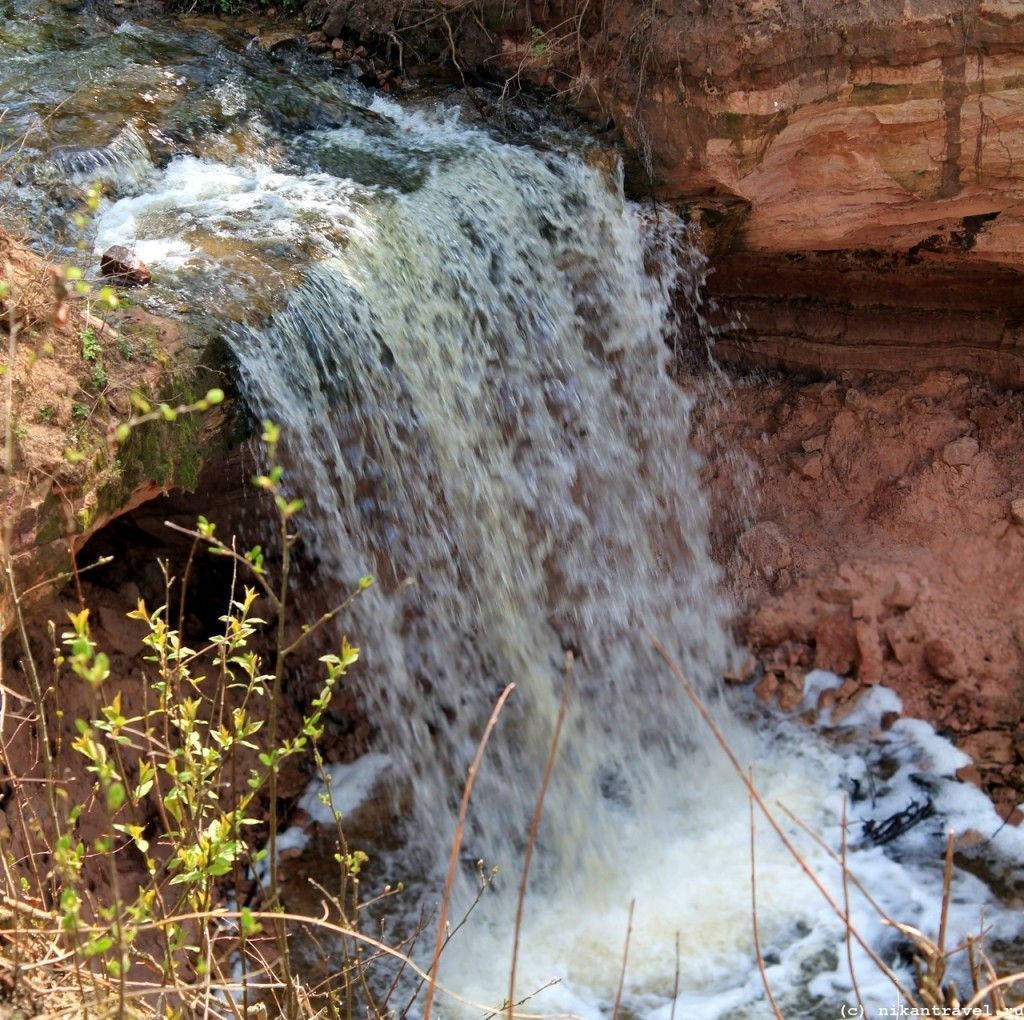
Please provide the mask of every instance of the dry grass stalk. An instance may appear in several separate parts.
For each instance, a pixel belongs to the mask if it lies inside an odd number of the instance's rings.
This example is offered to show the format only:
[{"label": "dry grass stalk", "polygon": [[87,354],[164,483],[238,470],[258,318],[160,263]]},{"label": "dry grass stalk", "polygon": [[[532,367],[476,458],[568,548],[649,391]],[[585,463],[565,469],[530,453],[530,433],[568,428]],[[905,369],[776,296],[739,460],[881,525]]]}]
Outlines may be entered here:
[{"label": "dry grass stalk", "polygon": [[[754,803],[753,796],[749,797],[750,863],[752,931],[755,951],[758,968],[766,995],[776,1020],[783,1020],[782,1014],[778,1006],[770,985],[761,947],[758,917],[756,867],[756,854],[755,837],[756,829]],[[749,770],[750,785],[753,786],[753,768]]]},{"label": "dry grass stalk", "polygon": [[522,922],[530,867],[535,846],[547,791],[554,768],[562,728],[567,711],[574,655],[568,650],[565,654],[564,679],[558,714],[539,791],[531,818],[518,894],[509,978],[509,989],[506,1014],[510,1018],[515,1004],[515,983]]},{"label": "dry grass stalk", "polygon": [[435,948],[427,977],[428,985],[422,1020],[430,1020],[436,984],[436,975],[444,943],[451,895],[458,862],[458,856],[462,841],[469,802],[486,746],[506,700],[515,688],[515,683],[510,683],[504,690],[495,705],[479,743],[466,780],[450,854],[445,886],[441,904]]}]

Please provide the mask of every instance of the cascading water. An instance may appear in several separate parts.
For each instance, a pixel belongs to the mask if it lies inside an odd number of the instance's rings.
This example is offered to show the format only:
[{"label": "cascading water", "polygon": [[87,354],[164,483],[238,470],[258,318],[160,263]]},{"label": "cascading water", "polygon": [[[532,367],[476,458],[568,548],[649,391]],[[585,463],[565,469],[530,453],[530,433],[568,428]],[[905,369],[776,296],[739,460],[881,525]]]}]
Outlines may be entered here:
[{"label": "cascading water", "polygon": [[[517,996],[548,986],[527,1007],[598,1017],[611,1014],[633,906],[624,1002],[633,1016],[758,1017],[768,1013],[752,954],[748,794],[645,635],[657,634],[711,706],[742,761],[755,761],[767,799],[783,801],[835,844],[845,781],[869,777],[882,752],[891,764],[866,810],[882,815],[904,807],[910,777],[928,758],[937,817],[952,825],[989,825],[985,809],[945,778],[959,761],[949,747],[909,721],[896,724],[881,752],[853,742],[840,755],[813,731],[776,723],[761,729],[733,720],[717,688],[733,653],[719,579],[708,550],[707,511],[688,437],[689,399],[665,374],[674,295],[688,270],[686,230],[670,216],[652,216],[624,201],[620,180],[588,161],[582,140],[559,135],[512,144],[444,109],[406,109],[303,64],[293,69],[259,53],[222,50],[204,33],[160,33],[127,24],[86,47],[96,83],[90,124],[106,143],[48,151],[48,165],[81,176],[93,168],[120,190],[98,221],[95,247],[133,242],[163,281],[163,297],[211,308],[227,330],[250,404],[283,427],[289,484],[307,499],[303,539],[325,582],[343,593],[367,572],[379,579],[344,623],[366,652],[360,687],[378,735],[382,780],[408,804],[402,851],[387,861],[392,878],[415,879],[419,907],[436,905],[463,781],[487,717],[505,683],[517,685],[486,753],[464,839],[465,856],[501,869],[468,925],[446,950],[440,979],[467,999],[498,1005],[506,994],[518,879],[529,822],[566,682],[569,707],[526,902]],[[841,925],[776,838],[765,831],[758,846],[758,913],[769,975],[789,1015],[834,1017],[851,995]],[[883,906],[906,923],[935,927],[941,878],[935,868],[863,846],[855,865]],[[966,875],[959,882],[950,930],[968,931],[989,894]],[[36,83],[37,105],[55,101],[43,49],[28,42],[18,70]],[[112,67],[145,98],[145,130],[119,120]],[[895,945],[863,898],[855,895],[852,915],[864,936],[894,961]],[[877,1005],[896,1001],[862,949],[852,947],[862,994]],[[838,899],[840,878],[821,847],[803,838],[801,852]],[[934,854],[940,823],[901,843],[901,854]],[[459,918],[475,894],[473,867],[461,871],[452,917]],[[138,149],[157,135],[176,155],[159,170]],[[881,693],[861,709],[865,726],[888,704]],[[454,1000],[441,1000],[444,1015],[462,1015]],[[1022,849],[1004,832],[1004,853]]]},{"label": "cascading water", "polygon": [[729,649],[692,456],[685,447],[687,400],[666,378],[663,333],[672,274],[650,274],[642,227],[614,184],[576,158],[505,145],[455,125],[403,125],[427,154],[448,146],[415,192],[383,196],[263,329],[240,330],[234,342],[250,395],[291,437],[292,485],[310,498],[314,551],[331,577],[369,571],[382,580],[382,591],[359,607],[354,626],[367,648],[373,714],[400,777],[413,784],[417,828],[434,852],[451,839],[452,817],[439,808],[452,802],[497,692],[509,681],[519,685],[479,783],[478,805],[466,844],[487,859],[510,864],[521,845],[558,708],[566,648],[575,651],[573,708],[549,805],[560,824],[546,835],[547,855],[568,864],[615,841],[613,814],[645,801],[655,812],[678,783],[669,766],[693,752],[695,731],[681,692],[655,665],[644,625],[664,635],[705,689],[721,671]]}]

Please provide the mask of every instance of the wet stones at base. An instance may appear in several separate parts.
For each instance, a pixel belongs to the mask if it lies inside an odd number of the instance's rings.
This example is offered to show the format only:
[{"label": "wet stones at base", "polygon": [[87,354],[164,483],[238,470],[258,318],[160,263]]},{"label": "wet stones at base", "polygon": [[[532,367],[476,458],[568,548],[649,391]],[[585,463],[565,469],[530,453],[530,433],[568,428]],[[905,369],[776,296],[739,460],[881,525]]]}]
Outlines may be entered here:
[{"label": "wet stones at base", "polygon": [[364,46],[351,47],[342,37],[332,36],[322,29],[309,33],[306,37],[306,44],[309,50],[332,60],[334,64],[345,67],[364,84],[380,89],[385,92],[392,91],[401,84],[401,78],[398,71],[379,56],[372,56]]}]

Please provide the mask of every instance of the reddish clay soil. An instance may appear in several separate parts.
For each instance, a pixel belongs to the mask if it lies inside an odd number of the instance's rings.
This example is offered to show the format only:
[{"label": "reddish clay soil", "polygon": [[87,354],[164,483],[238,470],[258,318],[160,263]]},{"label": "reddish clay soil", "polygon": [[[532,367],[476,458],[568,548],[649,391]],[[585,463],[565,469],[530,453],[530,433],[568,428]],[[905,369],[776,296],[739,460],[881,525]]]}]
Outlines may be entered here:
[{"label": "reddish clay soil", "polygon": [[707,456],[706,479],[714,507],[714,546],[741,610],[736,627],[759,661],[757,692],[761,698],[791,709],[799,700],[806,671],[818,666],[847,677],[839,699],[852,699],[865,685],[884,683],[902,696],[905,714],[928,719],[976,760],[961,776],[985,786],[1006,816],[1024,797],[1024,732],[1021,695],[1024,678],[1024,462],[1021,452],[1024,394],[1004,391],[976,378],[943,371],[920,375],[883,375],[813,382],[778,376],[750,375],[728,381],[703,401],[693,435]]}]

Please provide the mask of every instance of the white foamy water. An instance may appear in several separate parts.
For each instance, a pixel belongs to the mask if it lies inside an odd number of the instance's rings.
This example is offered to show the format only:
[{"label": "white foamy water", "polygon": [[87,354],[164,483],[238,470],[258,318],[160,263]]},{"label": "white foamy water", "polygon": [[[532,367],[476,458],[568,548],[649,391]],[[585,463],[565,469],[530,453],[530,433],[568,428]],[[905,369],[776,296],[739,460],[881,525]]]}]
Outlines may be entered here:
[{"label": "white foamy water", "polygon": [[[462,783],[491,706],[506,682],[518,684],[489,746],[469,816],[452,921],[473,902],[476,858],[499,874],[445,954],[440,980],[466,998],[498,1007],[505,998],[522,851],[566,675],[566,651],[574,655],[568,716],[542,826],[525,910],[516,998],[541,989],[524,1010],[609,1017],[616,997],[631,902],[635,904],[622,1001],[631,1016],[718,1018],[769,1016],[752,950],[748,794],[642,633],[649,627],[682,663],[770,804],[784,802],[837,849],[844,794],[850,796],[851,868],[892,917],[933,933],[938,925],[944,831],[981,833],[977,852],[1010,868],[1021,861],[1020,835],[1002,827],[984,797],[950,778],[962,757],[925,726],[904,720],[871,744],[777,721],[757,726],[732,717],[717,681],[736,653],[727,626],[729,611],[708,546],[706,505],[688,438],[690,398],[668,380],[666,336],[674,323],[673,296],[689,269],[686,228],[665,214],[657,224],[623,199],[621,184],[560,147],[508,145],[446,113],[412,112],[378,99],[371,119],[291,137],[275,161],[177,158],[145,193],[112,204],[100,219],[97,246],[130,242],[165,280],[198,267],[217,274],[217,240],[245,249],[255,291],[280,258],[303,259],[301,285],[279,292],[261,327],[231,325],[230,338],[253,410],[283,425],[289,482],[308,499],[305,538],[327,585],[344,592],[367,572],[380,580],[345,622],[367,654],[358,684],[389,769],[376,757],[335,777],[348,811],[367,795],[409,796],[403,850],[386,860],[390,879],[418,879],[409,918],[437,903]],[[787,1016],[826,1018],[854,1000],[841,923],[760,816],[757,842],[758,916],[770,983]],[[985,905],[996,937],[1012,935],[1015,923],[976,878],[958,872],[949,941],[976,930]],[[851,917],[863,937],[909,983],[903,940],[855,892]],[[915,801],[933,803],[933,815],[883,848],[860,844],[862,822],[887,820]],[[828,854],[779,813],[787,832],[837,903],[843,896],[839,870]],[[876,1009],[895,1003],[895,992],[859,946],[852,965],[864,999]],[[868,733],[896,696],[879,689],[845,723]],[[442,996],[437,1007],[445,1017],[476,1013]],[[366,183],[379,166],[383,187]],[[317,808],[315,787],[302,804]]]},{"label": "white foamy water", "polygon": [[[541,988],[524,1009],[598,1019],[612,1013],[632,903],[634,910],[622,1001],[628,1015],[649,1017],[758,1018],[771,1015],[754,957],[748,793],[723,755],[701,773],[683,813],[663,817],[658,842],[642,841],[632,848],[622,872],[606,885],[552,887],[530,893],[523,930],[517,996]],[[1003,824],[985,795],[953,775],[965,757],[921,720],[902,719],[883,735],[877,733],[882,714],[901,707],[894,692],[878,687],[861,704],[856,717],[831,733],[765,719],[749,760],[758,789],[789,839],[841,910],[845,907],[839,863],[781,809],[786,806],[839,855],[844,801],[849,825],[850,916],[853,927],[909,989],[914,987],[911,970],[899,952],[902,940],[882,916],[937,937],[942,895],[942,852],[946,834],[1005,874],[1018,873],[1024,857],[1024,834]],[[786,1017],[834,1017],[858,1005],[847,954],[845,926],[758,809],[755,815],[757,914],[768,982]],[[506,918],[451,944],[440,976],[476,1002],[498,1003],[507,997],[512,922]],[[1020,916],[997,901],[979,878],[957,871],[949,915],[947,949],[987,928],[990,940],[1010,942],[1021,935]],[[860,943],[852,942],[852,971],[869,1016],[883,1016],[903,1000]],[[926,797],[934,802],[934,814],[887,847],[875,846],[863,837],[864,822],[880,822]],[[950,962],[961,989],[969,988],[961,954]],[[809,690],[819,681],[838,685],[839,679],[819,673],[810,677]],[[874,903],[857,890],[858,879]],[[470,1015],[455,1006],[450,1015]]]},{"label": "white foamy water", "polygon": [[[210,239],[248,244],[272,257],[274,244],[315,246],[344,240],[349,234],[363,230],[358,207],[366,189],[325,174],[298,176],[280,172],[265,164],[251,163],[231,166],[211,160],[185,157],[172,161],[155,189],[117,202],[99,220],[95,243],[97,253],[128,238],[141,259],[171,270],[190,265],[213,270],[221,251]],[[258,257],[251,266],[254,277],[260,272]]]}]

